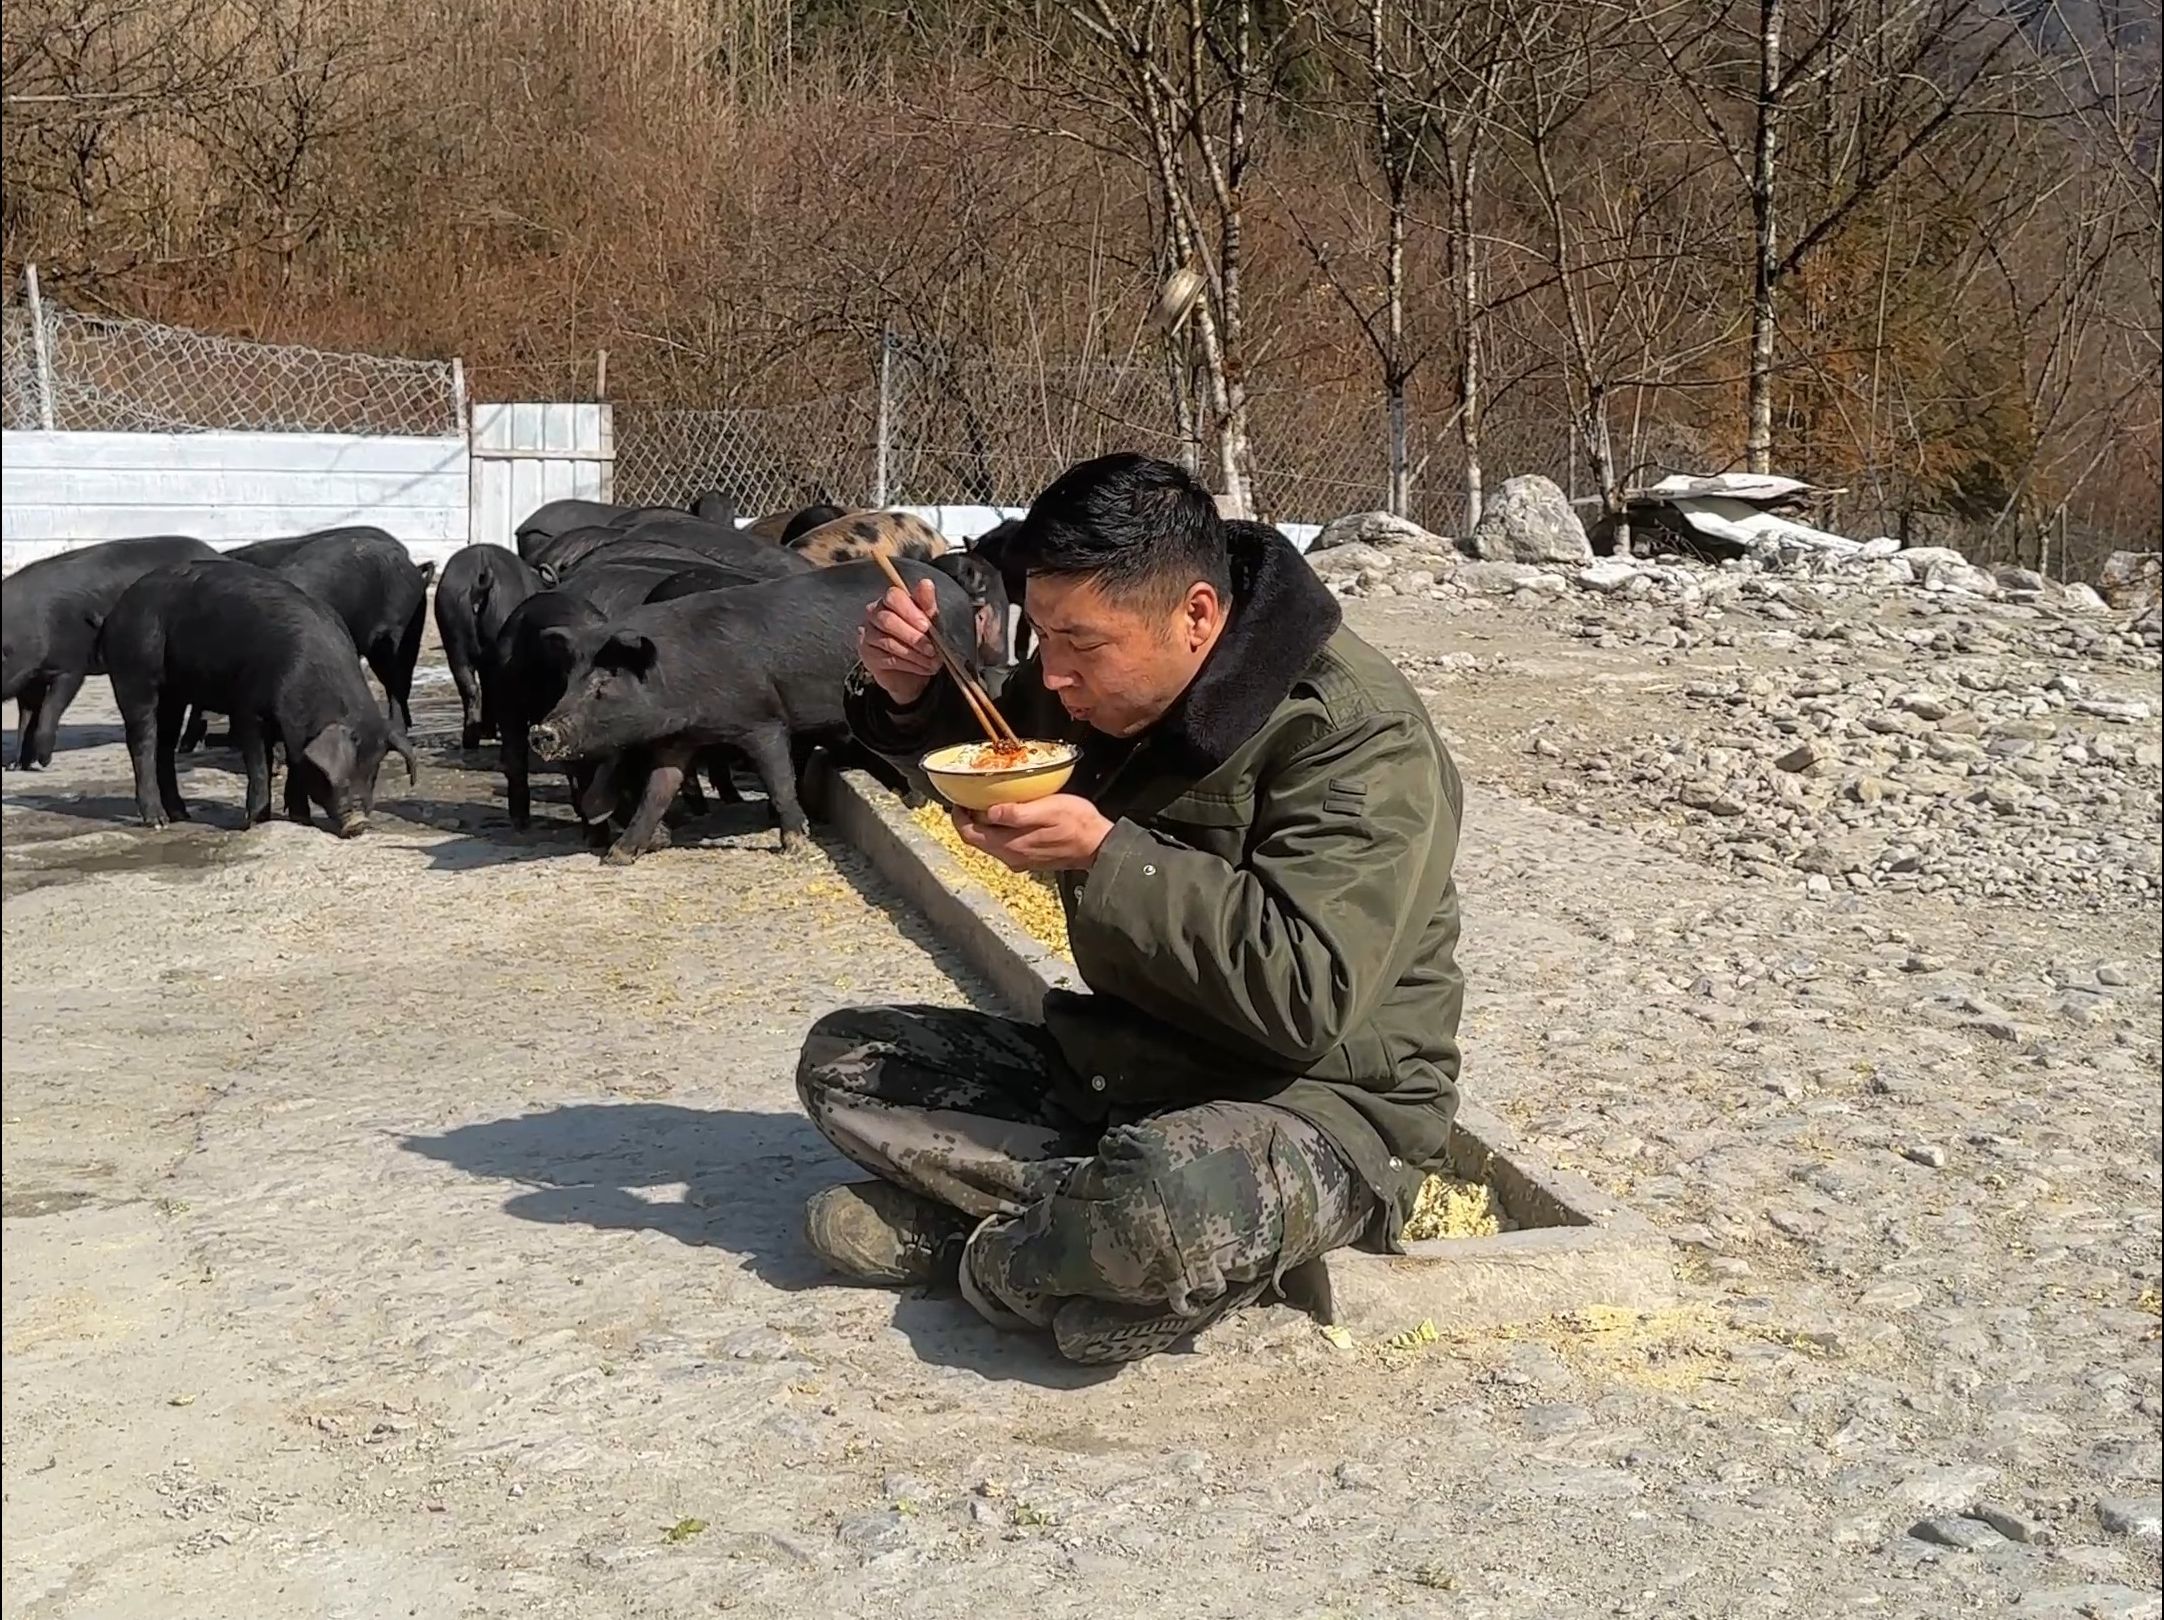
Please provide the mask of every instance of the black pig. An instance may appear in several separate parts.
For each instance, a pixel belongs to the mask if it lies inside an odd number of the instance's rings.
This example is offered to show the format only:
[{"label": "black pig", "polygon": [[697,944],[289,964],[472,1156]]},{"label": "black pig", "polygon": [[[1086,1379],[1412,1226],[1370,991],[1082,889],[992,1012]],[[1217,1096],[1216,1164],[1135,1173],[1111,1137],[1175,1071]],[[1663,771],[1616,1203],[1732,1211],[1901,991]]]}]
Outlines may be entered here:
[{"label": "black pig", "polygon": [[[377,676],[404,727],[411,727],[410,691],[425,626],[427,589],[435,564],[415,565],[405,545],[382,529],[354,526],[243,545],[224,555],[277,573],[333,609],[348,630],[352,645]],[[205,731],[201,707],[189,722],[179,747],[185,752],[197,746]]]},{"label": "black pig", "polygon": [[436,585],[434,613],[445,657],[462,704],[461,747],[471,751],[497,729],[486,678],[494,639],[513,610],[542,586],[534,569],[514,552],[499,546],[479,544],[462,548],[446,562]]},{"label": "black pig", "polygon": [[326,810],[341,838],[364,830],[385,753],[396,750],[417,782],[417,759],[403,732],[382,715],[361,674],[346,629],[331,609],[277,574],[220,560],[178,563],[148,572],[124,593],[106,620],[101,644],[126,732],[142,819],[151,827],[189,818],[177,786],[174,753],[183,714],[189,702],[230,715],[247,774],[246,815],[252,824],[270,814],[269,744],[281,743],[287,755],[286,812],[307,825],[312,801]]},{"label": "black pig", "polygon": [[1009,597],[1000,570],[990,562],[971,553],[956,551],[934,558],[931,565],[955,579],[969,595],[975,613],[977,658],[985,668],[998,668],[1008,661]]},{"label": "black pig", "polygon": [[61,717],[87,676],[106,672],[97,652],[99,632],[108,613],[125,590],[150,569],[181,561],[215,556],[214,548],[192,537],[160,536],[114,540],[79,548],[28,564],[7,578],[0,592],[4,623],[0,628],[0,699],[13,699],[18,705],[19,735],[13,765],[24,770],[49,765]]},{"label": "black pig", "polygon": [[1018,661],[1026,657],[1032,642],[1033,631],[1026,614],[1026,572],[1008,556],[1012,540],[1021,525],[1019,520],[1008,518],[970,543],[969,554],[991,565],[1000,572],[1007,598],[1012,605],[1025,609],[1014,633],[1012,655]]},{"label": "black pig", "polygon": [[[636,608],[602,625],[547,630],[573,662],[563,696],[530,735],[533,752],[547,760],[597,759],[637,749],[651,750],[653,765],[637,812],[608,858],[627,863],[648,849],[689,764],[702,751],[725,745],[748,755],[776,811],[784,850],[808,827],[797,791],[791,748],[846,736],[842,685],[857,654],[857,634],[866,608],[887,586],[877,564],[857,562],[760,585],[708,592]],[[940,628],[952,646],[965,651],[974,645],[975,613],[965,590],[936,569],[906,560],[895,564],[910,583],[930,578],[938,594]]]}]

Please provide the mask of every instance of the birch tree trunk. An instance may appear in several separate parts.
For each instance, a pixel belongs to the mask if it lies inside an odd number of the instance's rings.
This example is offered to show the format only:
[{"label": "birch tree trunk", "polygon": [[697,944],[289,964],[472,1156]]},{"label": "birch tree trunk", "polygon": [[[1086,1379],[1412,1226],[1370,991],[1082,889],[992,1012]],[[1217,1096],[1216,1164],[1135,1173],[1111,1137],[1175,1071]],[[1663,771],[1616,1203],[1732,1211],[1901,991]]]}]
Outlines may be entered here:
[{"label": "birch tree trunk", "polygon": [[1472,225],[1472,184],[1478,167],[1469,153],[1452,201],[1452,226],[1458,305],[1457,401],[1458,427],[1463,455],[1463,487],[1467,533],[1479,524],[1484,508],[1484,480],[1481,433],[1483,405],[1481,287],[1478,252]]},{"label": "birch tree trunk", "polygon": [[1754,262],[1748,378],[1746,461],[1750,472],[1763,475],[1772,472],[1773,389],[1777,332],[1776,299],[1781,268],[1778,248],[1777,173],[1781,103],[1784,90],[1781,58],[1785,0],[1760,0],[1756,116],[1751,175]]}]

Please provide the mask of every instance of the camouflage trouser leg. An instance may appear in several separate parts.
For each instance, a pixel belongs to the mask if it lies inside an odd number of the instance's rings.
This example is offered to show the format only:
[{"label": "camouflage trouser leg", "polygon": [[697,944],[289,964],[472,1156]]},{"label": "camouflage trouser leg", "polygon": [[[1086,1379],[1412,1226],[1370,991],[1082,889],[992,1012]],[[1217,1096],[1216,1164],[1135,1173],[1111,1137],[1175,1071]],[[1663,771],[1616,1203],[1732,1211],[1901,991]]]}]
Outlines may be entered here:
[{"label": "camouflage trouser leg", "polygon": [[1048,1101],[1049,1081],[1062,1061],[1041,1028],[950,1007],[852,1008],[821,1019],[807,1040],[799,1067],[799,1089],[812,1122],[850,1159],[883,1177],[991,1223],[971,1241],[973,1273],[1023,1315],[1040,1321],[1060,1299],[1093,1299],[1199,1317],[1248,1287],[1275,1284],[1290,1268],[1359,1239],[1375,1214],[1375,1199],[1323,1132],[1283,1109],[1256,1103],[1207,1103],[1101,1129],[1066,1116]]},{"label": "camouflage trouser leg", "polygon": [[975,1217],[1018,1214],[1059,1185],[1075,1162],[1094,1148],[1096,1131],[1053,1108],[1048,1095],[1059,1058],[1041,1027],[964,1009],[930,1005],[846,1008],[819,1019],[804,1042],[798,1069],[798,1090],[810,1120],[843,1155],[882,1178]]},{"label": "camouflage trouser leg", "polygon": [[1057,1300],[1088,1299],[1167,1312],[1176,1317],[1205,1317],[1236,1295],[1252,1298],[1296,1266],[1359,1239],[1376,1213],[1376,1200],[1324,1133],[1289,1111],[1259,1103],[1210,1103],[1163,1113],[1105,1130],[1092,1156],[1076,1162],[1061,1186],[1017,1216],[992,1223],[971,1241],[969,1262],[975,1277],[1019,1315],[1043,1321]]}]

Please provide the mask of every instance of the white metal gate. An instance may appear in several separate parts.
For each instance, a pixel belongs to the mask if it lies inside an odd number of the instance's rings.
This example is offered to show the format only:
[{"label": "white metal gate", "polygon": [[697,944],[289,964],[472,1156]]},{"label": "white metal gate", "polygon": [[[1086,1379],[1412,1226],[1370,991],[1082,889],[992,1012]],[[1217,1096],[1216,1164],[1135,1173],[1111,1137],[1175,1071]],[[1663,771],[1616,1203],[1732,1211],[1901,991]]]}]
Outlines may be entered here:
[{"label": "white metal gate", "polygon": [[515,547],[515,526],[545,502],[562,498],[612,499],[614,454],[611,409],[608,403],[506,403],[473,405],[471,409],[469,539],[473,542]]}]

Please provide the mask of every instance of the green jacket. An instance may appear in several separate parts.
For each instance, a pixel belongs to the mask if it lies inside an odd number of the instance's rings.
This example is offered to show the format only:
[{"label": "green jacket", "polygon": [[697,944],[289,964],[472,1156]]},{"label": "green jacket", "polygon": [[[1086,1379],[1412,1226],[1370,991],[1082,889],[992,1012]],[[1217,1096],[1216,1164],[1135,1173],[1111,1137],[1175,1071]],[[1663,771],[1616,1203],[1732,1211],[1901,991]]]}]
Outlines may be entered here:
[{"label": "green jacket", "polygon": [[[1043,1018],[1073,1073],[1055,1081],[1063,1107],[1106,1123],[1213,1100],[1269,1101],[1310,1120],[1333,1139],[1380,1198],[1385,1214],[1365,1241],[1391,1250],[1425,1173],[1440,1165],[1456,1104],[1463,981],[1455,960],[1460,911],[1452,871],[1462,812],[1461,780],[1420,699],[1393,664],[1341,626],[1338,606],[1290,544],[1236,529],[1234,614],[1216,649],[1174,709],[1137,740],[1106,739],[1069,719],[1031,660],[1012,672],[998,704],[1020,736],[1079,741],[1083,754],[1070,786],[1116,823],[1090,872],[1059,875],[1076,968],[1091,994],[1052,991]],[[847,712],[860,742],[901,762],[977,734],[959,695],[943,677],[914,706],[897,707],[858,668],[850,679]]]}]

